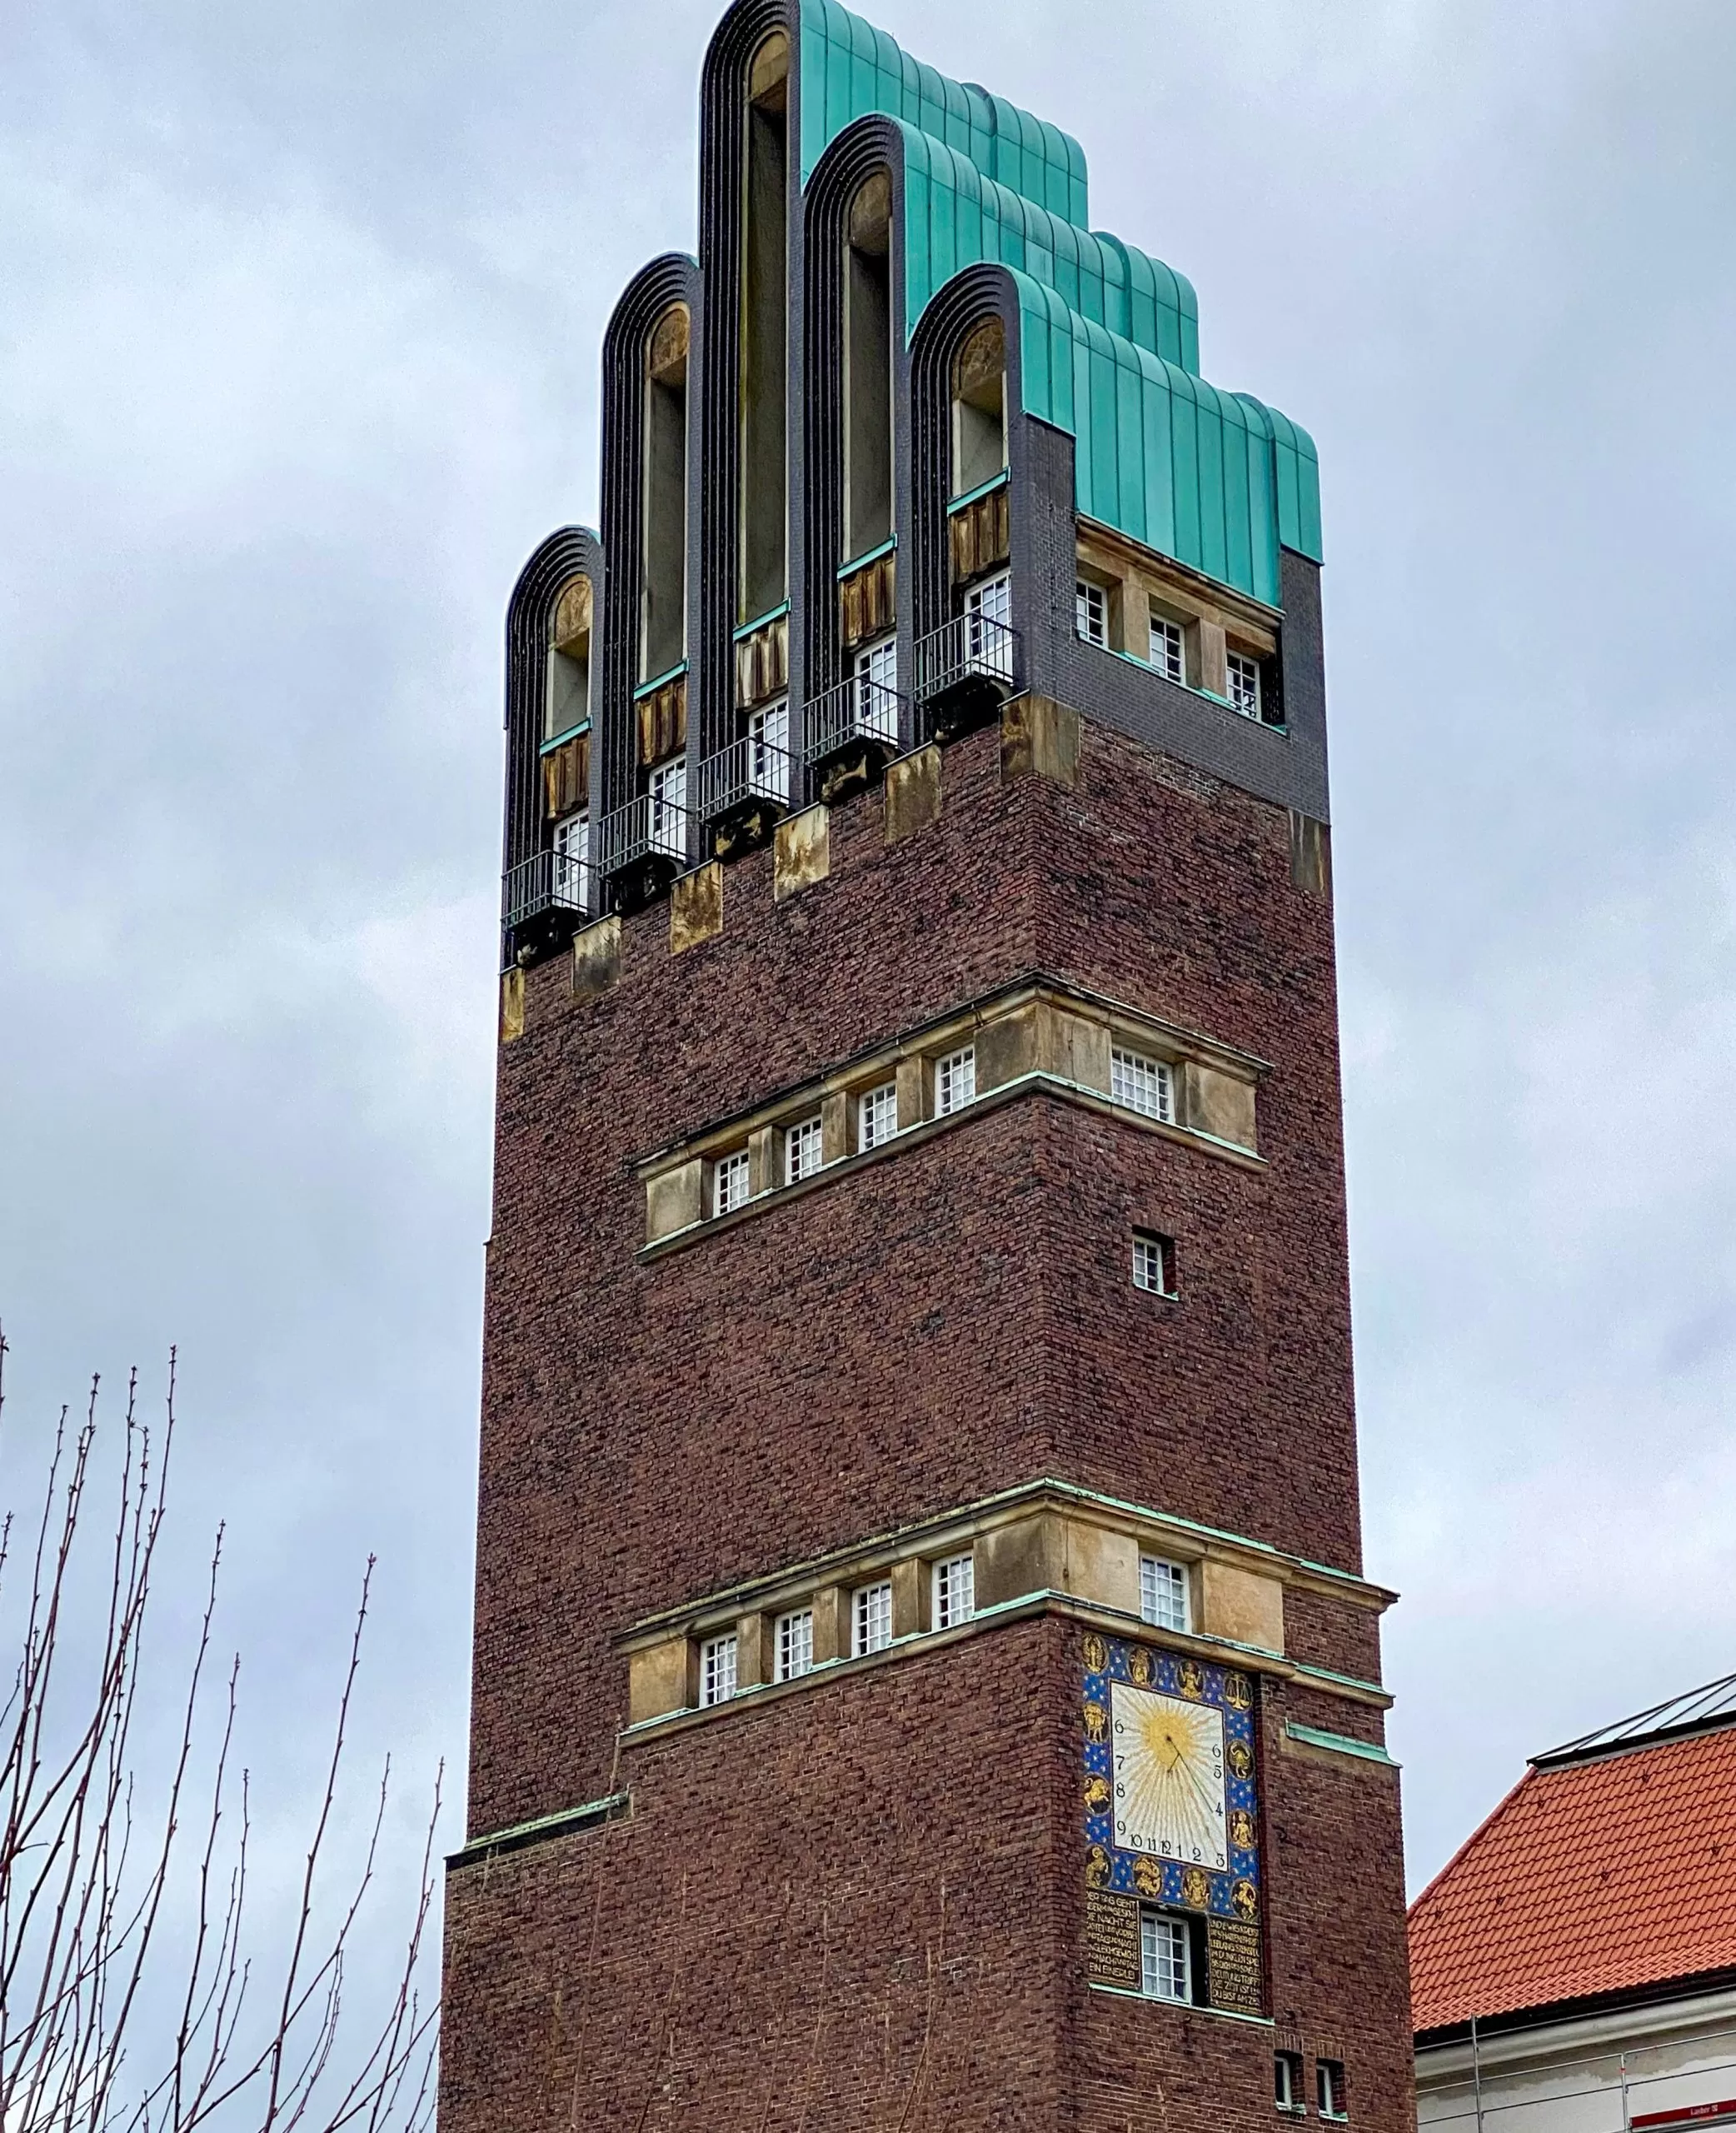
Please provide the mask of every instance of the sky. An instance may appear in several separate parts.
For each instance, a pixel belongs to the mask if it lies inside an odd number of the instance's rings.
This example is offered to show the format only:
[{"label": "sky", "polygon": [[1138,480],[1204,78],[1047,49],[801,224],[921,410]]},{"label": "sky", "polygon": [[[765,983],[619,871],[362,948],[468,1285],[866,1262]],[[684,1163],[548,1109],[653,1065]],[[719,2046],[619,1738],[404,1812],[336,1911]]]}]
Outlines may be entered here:
[{"label": "sky", "polygon": [[[196,1566],[216,1519],[229,1521],[222,1632],[242,1648],[249,1741],[288,1804],[316,1766],[364,1558],[379,1553],[358,1751],[395,1749],[412,1835],[439,1757],[462,1770],[483,1239],[487,1233],[504,604],[522,558],[556,524],[596,520],[599,342],[621,285],[651,255],[695,244],[696,89],[711,0],[220,7],[208,0],[60,0],[0,12],[0,1281],[14,1435],[137,1361],[154,1397],[172,1342],[182,1370],[176,1560]],[[881,0],[873,17],[920,57],[1040,111],[1085,143],[1095,219],[1184,270],[1199,290],[1205,372],[1285,408],[1319,444],[1349,1191],[1368,1568],[1404,1595],[1384,1630],[1413,1887],[1428,1879],[1541,1749],[1736,1667],[1736,815],[1727,731],[1735,714],[1736,14],[1725,0],[1185,0],[1114,11],[1091,0]]]}]

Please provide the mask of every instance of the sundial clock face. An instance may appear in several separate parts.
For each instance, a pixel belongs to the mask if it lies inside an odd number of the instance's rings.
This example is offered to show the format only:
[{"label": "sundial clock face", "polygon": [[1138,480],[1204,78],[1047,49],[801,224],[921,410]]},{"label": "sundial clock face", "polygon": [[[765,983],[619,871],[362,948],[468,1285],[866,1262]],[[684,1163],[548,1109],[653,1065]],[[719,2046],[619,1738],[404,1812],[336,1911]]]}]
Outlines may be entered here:
[{"label": "sundial clock face", "polygon": [[1213,1705],[1187,1701],[1115,1681],[1110,1685],[1114,1842],[1120,1847],[1220,1872],[1229,1868],[1224,1714]]}]

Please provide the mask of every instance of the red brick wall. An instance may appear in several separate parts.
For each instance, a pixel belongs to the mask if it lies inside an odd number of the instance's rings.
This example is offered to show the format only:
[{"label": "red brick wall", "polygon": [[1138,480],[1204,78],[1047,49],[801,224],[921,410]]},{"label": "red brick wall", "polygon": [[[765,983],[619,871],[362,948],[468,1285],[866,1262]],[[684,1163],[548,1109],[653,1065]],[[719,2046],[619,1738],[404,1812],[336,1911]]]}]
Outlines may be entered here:
[{"label": "red brick wall", "polygon": [[[488,1279],[470,1826],[477,1834],[572,1806],[609,1789],[626,1671],[611,1642],[632,1620],[911,1518],[1047,1473],[1359,1571],[1330,912],[1291,883],[1284,813],[1089,727],[1077,792],[1034,777],[1003,786],[995,732],[947,751],[941,821],[888,850],[875,793],[833,811],[830,879],[775,906],[766,853],[728,869],[722,937],[672,959],[663,907],[626,922],[620,982],[596,1002],[572,1002],[564,958],[529,972],[526,1035],[501,1052],[495,1224]],[[696,2127],[796,2126],[817,1933],[814,1861],[840,1858],[839,1918],[872,1909],[827,2093],[807,2126],[893,2126],[915,2034],[931,1880],[958,1871],[957,2020],[945,2063],[966,2125],[1157,2124],[1109,2103],[1065,2116],[1056,1981],[1078,1976],[1075,1766],[1006,1674],[1014,1647],[1061,1632],[1021,1627],[626,1752],[639,1808],[634,1828],[565,1840],[454,1877],[449,1939],[446,2130],[566,2124],[543,2104],[502,2116],[471,2101],[476,2067],[526,2064],[589,1908],[601,1846],[618,2010],[601,2022],[586,2125],[639,2124],[607,2113],[659,2064],[649,2026],[691,1937],[668,2107]],[[1114,996],[1270,1061],[1260,1099],[1260,1174],[1045,1095],[987,1111],[926,1143],[641,1266],[644,1201],[635,1160],[1034,970]],[[1389,1811],[1374,1831],[1309,1840],[1309,1880],[1285,1886],[1282,1845],[1268,1887],[1293,1919],[1302,2016],[1406,2051],[1397,1822]],[[1270,2032],[1108,2001],[1070,1987],[1070,2036],[1090,2063],[1163,2021],[1190,2024],[1186,2052],[1162,2044],[1174,2125],[1208,2109],[1225,2063],[1269,2126]],[[1324,1599],[1292,1611],[1292,1655],[1354,1673],[1374,1671],[1371,1625]],[[1393,1781],[1267,1756],[1267,1774],[1297,1778],[1297,1826],[1312,1830]],[[1137,1222],[1178,1238],[1181,1299],[1167,1306],[1130,1288],[1128,1231]],[[1342,1867],[1374,1898],[1354,1993],[1342,1972],[1347,1927],[1326,1882]],[[739,1985],[707,1991],[710,1956],[740,1945]],[[1357,1732],[1368,1716],[1334,1702],[1321,1724]]]},{"label": "red brick wall", "polygon": [[[1082,1966],[1083,1848],[1078,1787],[1080,1630],[1050,1617],[1020,1622],[712,1719],[626,1752],[621,1774],[635,1798],[631,1819],[461,1871],[451,1879],[441,2124],[447,2133],[658,2128],[867,2133],[899,2127],[1271,2130],[1271,2028],[1089,1991]],[[1346,1772],[1280,1751],[1275,1711],[1265,1725],[1268,1928],[1275,2009],[1308,2043],[1327,2038],[1349,2064],[1353,2123],[1396,2132],[1409,2123],[1409,2054],[1394,1778],[1389,1771]]]}]

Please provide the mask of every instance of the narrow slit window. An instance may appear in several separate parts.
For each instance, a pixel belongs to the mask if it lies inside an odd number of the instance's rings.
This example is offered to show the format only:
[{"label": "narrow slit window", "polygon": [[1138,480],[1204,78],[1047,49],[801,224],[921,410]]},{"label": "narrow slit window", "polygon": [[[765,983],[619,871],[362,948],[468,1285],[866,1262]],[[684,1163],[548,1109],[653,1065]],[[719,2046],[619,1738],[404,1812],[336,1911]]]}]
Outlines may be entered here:
[{"label": "narrow slit window", "polygon": [[974,1046],[963,1047],[938,1060],[935,1068],[935,1108],[937,1116],[946,1116],[958,1111],[974,1100],[975,1093],[975,1062]]},{"label": "narrow slit window", "polygon": [[689,314],[685,305],[675,305],[663,313],[652,330],[646,350],[642,449],[641,632],[639,679],[642,683],[675,669],[685,657],[687,463],[687,393]]},{"label": "narrow slit window", "polygon": [[951,1628],[970,1620],[975,1615],[974,1587],[974,1556],[969,1552],[935,1563],[933,1569],[933,1621],[935,1630]]},{"label": "narrow slit window", "polygon": [[738,622],[746,622],[773,611],[788,592],[786,477],[787,337],[788,37],[776,31],[761,42],[750,64],[743,149],[742,252],[741,264],[739,440],[740,445]]},{"label": "narrow slit window", "polygon": [[1342,2062],[1321,2057],[1316,2062],[1318,2111],[1322,2118],[1339,2120],[1347,2116],[1344,2067]]},{"label": "narrow slit window", "polygon": [[1187,1634],[1191,1629],[1190,1591],[1188,1571],[1185,1565],[1143,1552],[1140,1558],[1140,1616],[1143,1621],[1159,1628]]},{"label": "narrow slit window", "polygon": [[1104,587],[1090,581],[1081,578],[1075,581],[1075,634],[1082,640],[1103,648],[1108,647],[1107,599]]},{"label": "narrow slit window", "polygon": [[897,647],[895,637],[888,637],[861,650],[856,657],[854,670],[854,720],[856,734],[896,746],[898,737]]},{"label": "narrow slit window", "polygon": [[800,1609],[782,1614],[776,1621],[776,1679],[780,1681],[797,1679],[811,1672],[813,1664],[813,1610]]},{"label": "narrow slit window", "polygon": [[1173,1072],[1168,1062],[1116,1047],[1111,1052],[1111,1101],[1143,1116],[1166,1123],[1174,1122]]},{"label": "narrow slit window", "polygon": [[732,1632],[705,1641],[701,1645],[701,1661],[700,1700],[702,1707],[710,1707],[729,1699],[736,1694],[737,1671],[737,1639]]},{"label": "narrow slit window", "polygon": [[859,1657],[888,1647],[892,1641],[892,1588],[889,1580],[856,1589],[852,1598],[852,1656]]},{"label": "narrow slit window", "polygon": [[888,540],[892,533],[892,312],[890,274],[890,178],[881,170],[865,182],[851,203],[844,249],[844,529],[842,562],[866,554]]},{"label": "narrow slit window", "polygon": [[858,1146],[864,1149],[881,1146],[895,1136],[897,1130],[896,1081],[890,1081],[862,1093],[858,1099]]},{"label": "narrow slit window", "polygon": [[788,1128],[786,1136],[786,1181],[792,1184],[816,1173],[822,1165],[822,1121],[817,1115]]},{"label": "narrow slit window", "polygon": [[1233,707],[1244,716],[1258,721],[1261,717],[1260,669],[1257,660],[1235,652],[1228,652],[1226,661],[1229,698]]},{"label": "narrow slit window", "polygon": [[685,858],[686,843],[686,759],[679,757],[653,768],[648,779],[646,837],[652,852],[680,862]]},{"label": "narrow slit window", "polygon": [[1173,1240],[1154,1232],[1135,1231],[1133,1240],[1132,1271],[1134,1286],[1142,1291],[1172,1300],[1175,1296],[1175,1255]]},{"label": "narrow slit window", "polygon": [[713,1215],[725,1216],[746,1205],[750,1196],[750,1159],[746,1150],[741,1150],[718,1159],[713,1168]]},{"label": "narrow slit window", "polygon": [[1005,331],[999,317],[983,321],[965,340],[955,361],[953,375],[951,495],[960,497],[985,485],[1005,470],[1007,462]]},{"label": "narrow slit window", "polygon": [[1275,2057],[1275,2103],[1279,2111],[1300,2114],[1305,2112],[1302,2082],[1302,2063],[1300,2055],[1281,2051]]},{"label": "narrow slit window", "polygon": [[590,905],[590,824],[588,816],[581,812],[566,817],[556,823],[553,837],[552,897],[556,907],[583,912]]},{"label": "narrow slit window", "polygon": [[1184,634],[1180,624],[1153,613],[1150,624],[1150,655],[1151,665],[1169,681],[1180,685],[1185,682]]}]

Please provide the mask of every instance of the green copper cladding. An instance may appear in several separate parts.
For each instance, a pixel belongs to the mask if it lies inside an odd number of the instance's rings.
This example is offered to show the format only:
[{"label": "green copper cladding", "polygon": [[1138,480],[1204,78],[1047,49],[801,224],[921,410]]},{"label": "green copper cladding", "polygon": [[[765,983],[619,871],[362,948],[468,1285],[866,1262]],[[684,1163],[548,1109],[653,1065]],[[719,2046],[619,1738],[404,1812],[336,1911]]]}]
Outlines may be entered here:
[{"label": "green copper cladding", "polygon": [[1215,388],[1200,376],[1197,299],[1185,277],[1110,234],[1089,232],[1085,157],[1072,137],[975,86],[954,82],[910,58],[888,37],[830,0],[802,0],[801,45],[803,182],[832,139],[860,117],[879,113],[898,122],[905,140],[904,249],[907,334],[948,279],[975,263],[997,262],[1011,270],[1020,301],[1023,404],[1027,412],[1075,437],[1076,502],[1080,512],[1215,579],[1278,607],[1280,547],[1321,559],[1318,458],[1307,432],[1255,398]]}]

